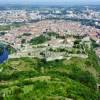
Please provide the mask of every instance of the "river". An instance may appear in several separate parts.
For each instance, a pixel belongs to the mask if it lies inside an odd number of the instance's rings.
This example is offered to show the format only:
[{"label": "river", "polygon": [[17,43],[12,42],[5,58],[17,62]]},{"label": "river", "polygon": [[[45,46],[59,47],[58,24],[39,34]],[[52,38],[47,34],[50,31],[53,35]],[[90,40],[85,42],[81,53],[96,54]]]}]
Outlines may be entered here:
[{"label": "river", "polygon": [[3,51],[1,55],[0,56],[0,64],[4,63],[4,60],[5,62],[8,58],[8,54],[9,54],[7,49],[5,48],[3,48]]}]

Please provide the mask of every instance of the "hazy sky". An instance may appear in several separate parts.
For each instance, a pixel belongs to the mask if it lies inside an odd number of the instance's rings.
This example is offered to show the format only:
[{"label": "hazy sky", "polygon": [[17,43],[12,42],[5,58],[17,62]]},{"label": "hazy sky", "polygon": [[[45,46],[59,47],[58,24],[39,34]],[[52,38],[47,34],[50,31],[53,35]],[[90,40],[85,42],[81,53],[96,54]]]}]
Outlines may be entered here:
[{"label": "hazy sky", "polygon": [[59,3],[64,4],[100,4],[100,0],[0,0],[0,4],[37,4],[35,3],[40,4],[44,4],[42,3],[47,4],[58,4],[56,3],[61,4]]}]

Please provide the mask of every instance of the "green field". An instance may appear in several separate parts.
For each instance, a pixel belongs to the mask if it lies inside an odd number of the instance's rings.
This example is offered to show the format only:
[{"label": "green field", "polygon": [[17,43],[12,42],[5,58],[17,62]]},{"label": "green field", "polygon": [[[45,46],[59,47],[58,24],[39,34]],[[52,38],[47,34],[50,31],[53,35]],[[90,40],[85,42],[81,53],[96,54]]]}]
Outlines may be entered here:
[{"label": "green field", "polygon": [[0,31],[7,31],[11,29],[11,27],[15,28],[18,27],[19,27],[25,24],[21,23],[16,23],[18,22],[6,25],[0,25]]}]

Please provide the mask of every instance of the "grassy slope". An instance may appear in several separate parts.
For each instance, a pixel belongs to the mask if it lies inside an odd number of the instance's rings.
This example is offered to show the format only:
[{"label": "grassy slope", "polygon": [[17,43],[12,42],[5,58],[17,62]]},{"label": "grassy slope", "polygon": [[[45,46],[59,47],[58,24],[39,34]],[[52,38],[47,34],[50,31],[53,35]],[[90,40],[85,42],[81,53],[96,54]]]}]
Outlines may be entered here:
[{"label": "grassy slope", "polygon": [[19,100],[17,99],[26,100],[32,100],[32,98],[36,100],[64,100],[67,98],[71,98],[75,100],[98,100],[98,96],[100,96],[98,92],[93,92],[96,91],[96,82],[98,81],[96,78],[96,74],[98,73],[97,68],[93,67],[93,65],[88,65],[89,59],[85,59],[73,58],[70,60],[62,60],[58,61],[58,60],[50,62],[41,61],[41,60],[34,58],[35,59],[29,58],[23,58],[19,59],[16,59],[10,60],[0,66],[1,69],[3,66],[3,70],[4,71],[0,72],[0,92],[1,100],[2,100],[2,96],[4,92],[5,94],[5,100]]}]

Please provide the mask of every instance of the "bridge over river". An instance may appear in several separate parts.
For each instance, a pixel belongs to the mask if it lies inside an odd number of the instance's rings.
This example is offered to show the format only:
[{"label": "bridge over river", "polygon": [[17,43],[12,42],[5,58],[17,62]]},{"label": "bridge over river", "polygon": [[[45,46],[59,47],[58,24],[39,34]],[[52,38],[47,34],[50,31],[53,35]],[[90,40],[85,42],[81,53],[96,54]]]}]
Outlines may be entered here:
[{"label": "bridge over river", "polygon": [[8,48],[12,48],[16,51],[17,50],[14,45],[11,44],[5,41],[1,40],[0,41],[0,50],[1,48],[0,57],[0,63],[4,63],[4,60],[5,62],[8,58],[9,53]]},{"label": "bridge over river", "polygon": [[15,50],[17,50],[17,47],[11,43],[8,42],[3,40],[0,40],[0,46],[7,48],[7,47],[11,47]]}]

